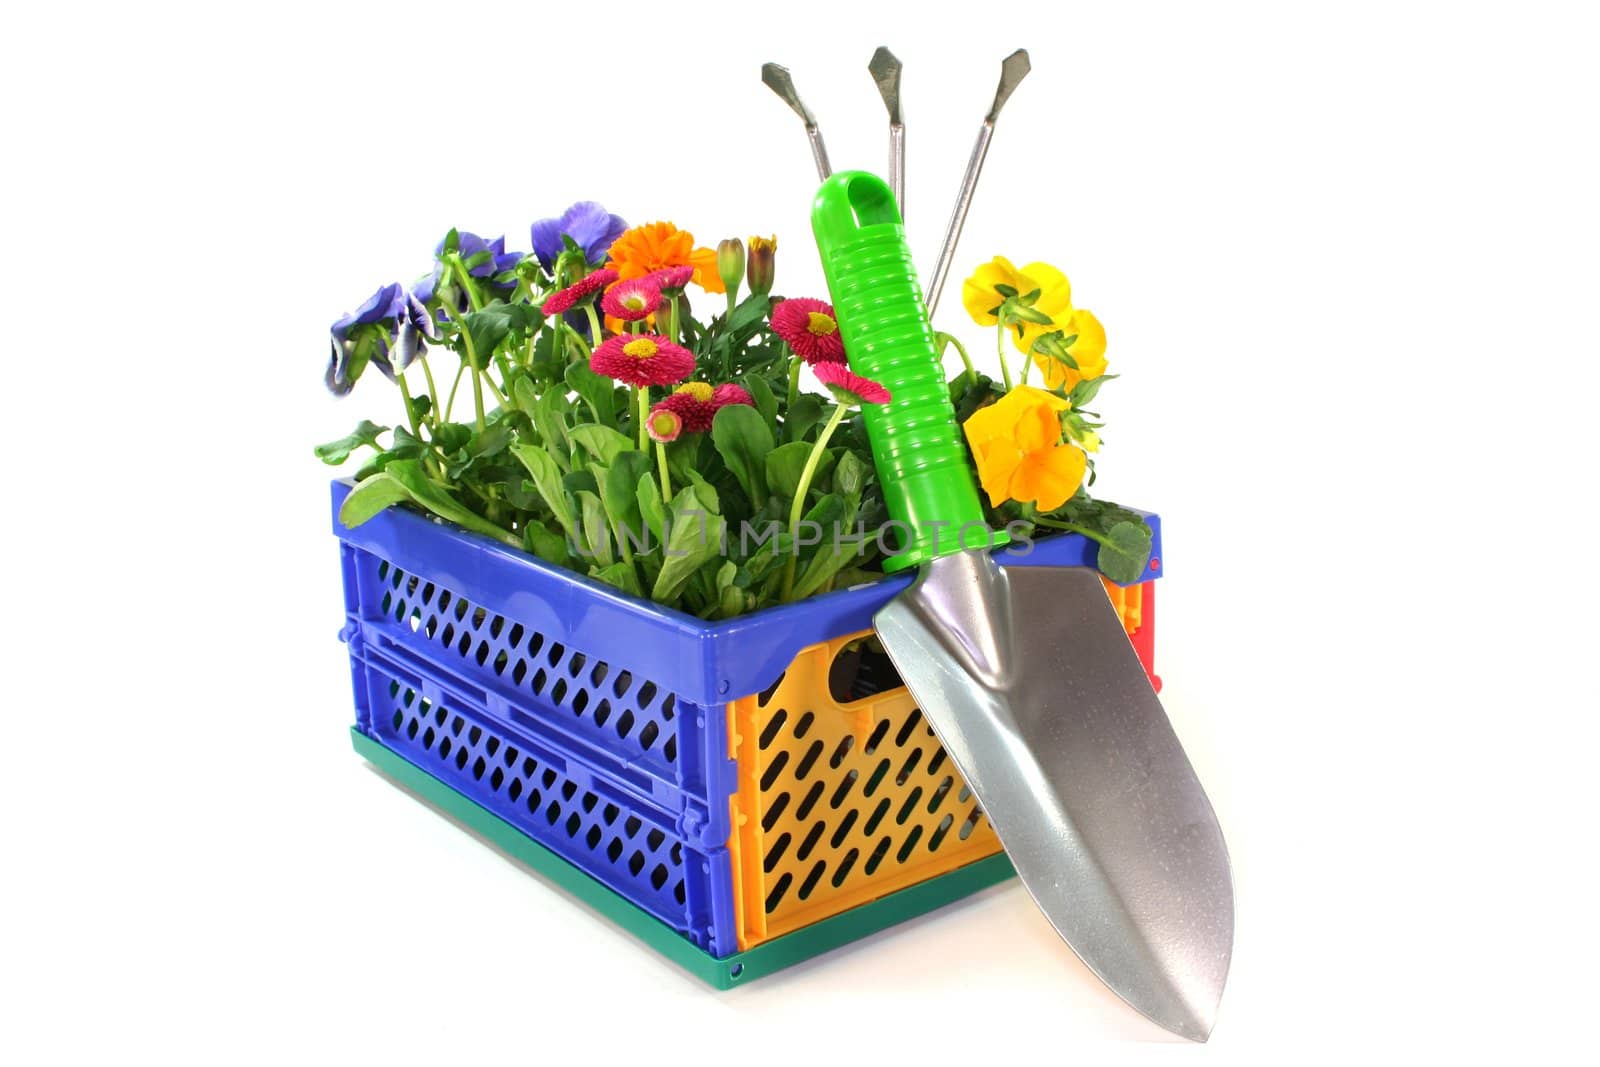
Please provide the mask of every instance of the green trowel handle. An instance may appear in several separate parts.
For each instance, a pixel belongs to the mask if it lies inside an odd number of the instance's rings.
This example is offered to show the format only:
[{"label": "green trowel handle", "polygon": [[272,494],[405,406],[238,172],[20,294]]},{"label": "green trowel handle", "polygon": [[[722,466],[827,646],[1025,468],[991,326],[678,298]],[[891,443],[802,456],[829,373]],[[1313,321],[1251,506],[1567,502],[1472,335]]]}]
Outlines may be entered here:
[{"label": "green trowel handle", "polygon": [[851,370],[884,385],[893,397],[887,405],[864,405],[863,415],[890,518],[899,525],[892,536],[905,549],[885,562],[888,572],[913,566],[960,550],[1004,543],[1005,535],[988,529],[968,462],[892,191],[881,179],[862,171],[833,174],[820,188],[813,207],[813,229]]}]

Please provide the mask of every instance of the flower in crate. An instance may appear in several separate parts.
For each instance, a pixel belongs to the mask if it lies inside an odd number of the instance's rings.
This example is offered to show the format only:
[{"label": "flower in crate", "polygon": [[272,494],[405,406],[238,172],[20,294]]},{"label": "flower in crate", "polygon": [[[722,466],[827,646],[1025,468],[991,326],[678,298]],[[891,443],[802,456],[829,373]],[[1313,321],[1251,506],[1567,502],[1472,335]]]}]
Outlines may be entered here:
[{"label": "flower in crate", "polygon": [[765,296],[771,292],[775,277],[775,255],[777,244],[776,236],[765,238],[757,236],[751,236],[748,241],[747,272],[749,287],[753,295]]},{"label": "flower in crate", "polygon": [[724,407],[735,404],[755,407],[753,396],[743,387],[732,383],[725,383],[715,387],[713,391],[713,403],[718,410]]},{"label": "flower in crate", "polygon": [[647,334],[615,336],[601,343],[594,351],[590,361],[590,368],[597,373],[637,388],[674,384],[682,381],[694,371],[694,355],[663,336]]},{"label": "flower in crate", "polygon": [[988,263],[980,265],[962,285],[962,303],[975,322],[982,326],[1000,326],[1002,316],[1006,317],[1012,339],[1019,351],[1031,353],[1035,339],[1065,320],[1072,310],[1070,282],[1060,270],[1046,263],[1035,262],[1018,269],[1006,258],[998,256]]},{"label": "flower in crate", "polygon": [[665,293],[681,292],[694,278],[695,269],[687,265],[665,268],[650,273],[643,278],[650,281]]},{"label": "flower in crate", "polygon": [[695,247],[693,235],[669,222],[654,222],[626,230],[610,246],[607,266],[617,270],[622,279],[640,278],[659,270],[688,266],[692,269],[691,279],[708,292],[719,293],[725,291],[717,267],[717,253],[713,249]]},{"label": "flower in crate", "polygon": [[650,411],[646,421],[646,426],[649,437],[660,445],[674,442],[687,428],[685,420],[675,411],[659,404]]},{"label": "flower in crate", "polygon": [[704,382],[687,382],[677,387],[672,394],[657,403],[652,410],[670,410],[682,419],[684,432],[703,433],[711,429],[717,411],[732,404],[755,405],[752,396],[739,385],[725,384],[716,387]]},{"label": "flower in crate", "polygon": [[330,326],[331,355],[324,382],[332,393],[342,396],[349,393],[369,363],[374,364],[392,380],[423,352],[425,340],[435,337],[432,317],[422,302],[397,282],[381,287],[354,312],[341,317]]},{"label": "flower in crate", "polygon": [[828,389],[841,406],[857,406],[869,404],[887,404],[891,398],[889,391],[879,383],[854,373],[840,363],[826,362],[814,365],[813,369],[817,377]]},{"label": "flower in crate", "polygon": [[[1107,370],[1105,330],[1096,317],[1086,309],[1073,309],[1055,329],[1036,338],[1031,357],[1044,373],[1046,384],[1052,388],[1070,392],[1079,382],[1099,378]],[[1059,358],[1063,353],[1068,359]]]},{"label": "flower in crate", "polygon": [[541,305],[542,312],[547,316],[562,314],[580,305],[591,296],[617,280],[617,273],[612,270],[600,269],[586,275],[567,287],[549,295]]},{"label": "flower in crate", "polygon": [[581,250],[588,265],[603,262],[611,245],[626,229],[625,221],[596,202],[586,201],[573,204],[561,216],[539,220],[531,225],[531,241],[534,253],[546,271],[552,270],[556,260],[565,249],[565,239],[570,239]]},{"label": "flower in crate", "polygon": [[643,320],[656,311],[662,304],[662,292],[650,275],[638,278],[620,280],[606,288],[601,304],[606,315],[618,320],[631,322]]},{"label": "flower in crate", "polygon": [[[467,266],[467,274],[493,288],[502,288],[496,280],[501,275],[514,270],[524,257],[523,252],[506,252],[504,236],[488,239],[466,231],[457,231],[455,252]],[[448,235],[434,248],[435,264],[432,274],[418,283],[412,293],[423,303],[431,302],[443,290],[452,292],[455,288],[455,279],[445,277],[447,266],[444,256],[451,239]],[[465,309],[469,302],[464,293],[454,292],[454,305],[460,309]],[[502,287],[508,291],[515,287],[513,282]]]},{"label": "flower in crate", "polygon": [[805,363],[815,366],[825,363],[843,364],[847,360],[833,307],[824,301],[808,298],[794,298],[782,301],[773,308],[770,319],[772,328]]},{"label": "flower in crate", "polygon": [[1034,504],[1043,513],[1060,507],[1077,492],[1088,467],[1084,451],[1062,440],[1061,416],[1071,404],[1052,393],[1026,386],[1015,387],[994,404],[978,409],[962,426],[978,468],[980,482],[993,507],[1010,500]]}]

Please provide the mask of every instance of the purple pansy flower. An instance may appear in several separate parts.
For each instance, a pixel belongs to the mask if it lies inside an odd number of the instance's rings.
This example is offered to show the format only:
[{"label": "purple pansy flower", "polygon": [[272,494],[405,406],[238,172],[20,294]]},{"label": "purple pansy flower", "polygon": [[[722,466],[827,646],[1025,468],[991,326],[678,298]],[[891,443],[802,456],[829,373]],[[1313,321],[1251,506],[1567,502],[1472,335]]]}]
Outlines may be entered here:
[{"label": "purple pansy flower", "polygon": [[425,341],[436,337],[432,316],[415,294],[407,293],[399,283],[392,283],[379,288],[358,310],[335,321],[330,328],[331,356],[324,383],[336,395],[345,395],[351,390],[369,363],[375,363],[391,381],[425,350]]},{"label": "purple pansy flower", "polygon": [[[490,257],[469,268],[468,272],[473,278],[490,279],[504,272],[514,269],[524,257],[525,253],[505,251],[505,236],[487,239],[466,231],[459,231],[457,252],[465,262],[485,251]],[[413,290],[415,297],[424,302],[432,300],[444,275],[444,264],[440,258],[444,253],[444,240],[435,247],[435,265],[432,274],[418,283]],[[458,302],[460,307],[465,307],[467,302],[463,299]]]},{"label": "purple pansy flower", "polygon": [[531,226],[531,240],[534,252],[543,267],[549,272],[564,249],[563,236],[571,238],[583,250],[589,265],[603,262],[611,244],[626,230],[627,225],[621,217],[608,213],[599,203],[586,201],[573,204],[560,217],[540,220]]}]

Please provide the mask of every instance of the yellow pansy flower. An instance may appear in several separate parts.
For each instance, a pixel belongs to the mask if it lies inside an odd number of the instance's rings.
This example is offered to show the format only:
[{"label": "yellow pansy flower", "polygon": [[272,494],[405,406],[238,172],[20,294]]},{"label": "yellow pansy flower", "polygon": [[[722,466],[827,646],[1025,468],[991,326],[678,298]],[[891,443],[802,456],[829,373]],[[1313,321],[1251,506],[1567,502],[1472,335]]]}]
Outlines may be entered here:
[{"label": "yellow pansy flower", "polygon": [[[982,326],[998,326],[998,317],[995,310],[1006,299],[995,287],[1002,285],[1015,289],[1020,296],[1037,289],[1041,291],[1032,308],[1048,316],[1059,325],[1072,311],[1070,282],[1060,270],[1046,263],[1030,263],[1019,270],[1007,258],[998,256],[988,263],[980,265],[962,285],[962,303],[975,322]],[[1033,340],[1042,334],[1058,327],[1024,322],[1021,339],[1013,328],[1009,332],[1018,350],[1027,353],[1031,351]]]},{"label": "yellow pansy flower", "polygon": [[1060,329],[1063,335],[1062,340],[1077,337],[1066,349],[1078,365],[1077,371],[1044,353],[1032,353],[1032,358],[1044,373],[1046,386],[1069,391],[1080,381],[1098,378],[1107,371],[1106,336],[1102,325],[1092,313],[1083,309],[1074,309],[1052,329]]},{"label": "yellow pansy flower", "polygon": [[1060,413],[1071,405],[1051,393],[1021,385],[993,404],[978,410],[962,426],[977,463],[980,482],[993,507],[1009,500],[1034,503],[1042,511],[1050,511],[1062,505],[1076,493],[1087,470],[1087,458],[1082,450],[1061,440]]}]

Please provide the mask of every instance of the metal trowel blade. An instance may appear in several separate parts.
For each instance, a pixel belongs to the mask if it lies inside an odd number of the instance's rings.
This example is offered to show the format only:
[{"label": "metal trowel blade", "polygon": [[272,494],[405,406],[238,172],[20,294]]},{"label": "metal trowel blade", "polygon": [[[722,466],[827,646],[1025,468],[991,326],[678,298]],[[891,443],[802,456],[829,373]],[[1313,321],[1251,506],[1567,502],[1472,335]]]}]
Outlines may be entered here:
[{"label": "metal trowel blade", "polygon": [[1157,1024],[1194,1041],[1208,1039],[1231,960],[1234,911],[1229,861],[1218,821],[1098,576],[1093,569],[1032,566],[1000,567],[986,551],[965,551],[926,563],[915,583],[875,616],[876,631],[908,688],[986,814],[1033,899],[1078,957],[1122,999]]}]

